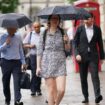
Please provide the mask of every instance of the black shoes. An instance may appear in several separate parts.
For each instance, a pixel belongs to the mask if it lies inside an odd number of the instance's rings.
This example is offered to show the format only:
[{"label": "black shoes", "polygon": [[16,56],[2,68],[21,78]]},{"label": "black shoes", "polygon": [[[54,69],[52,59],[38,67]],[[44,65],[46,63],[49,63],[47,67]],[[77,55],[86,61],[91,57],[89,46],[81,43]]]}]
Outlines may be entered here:
[{"label": "black shoes", "polygon": [[99,97],[95,99],[95,103],[100,103],[101,100],[102,102],[103,98],[101,94]]},{"label": "black shoes", "polygon": [[14,105],[23,105],[23,102],[16,101]]},{"label": "black shoes", "polygon": [[5,102],[5,105],[10,105],[10,102]]},{"label": "black shoes", "polygon": [[[103,98],[101,94],[100,96],[95,99],[95,103],[100,103],[101,100],[102,102]],[[83,103],[88,103],[89,102],[88,98],[84,98],[86,99],[81,102]]]},{"label": "black shoes", "polygon": [[31,96],[36,96],[36,94],[37,93],[33,92],[32,91]]},{"label": "black shoes", "polygon": [[41,96],[43,94],[40,92],[36,92],[37,94],[37,96]]},{"label": "black shoes", "polygon": [[35,97],[33,96],[41,96],[43,94],[39,91],[37,92],[33,92],[32,91],[31,96]]},{"label": "black shoes", "polygon": [[84,103],[88,103],[89,101],[89,99],[87,97],[86,99],[81,102]]}]

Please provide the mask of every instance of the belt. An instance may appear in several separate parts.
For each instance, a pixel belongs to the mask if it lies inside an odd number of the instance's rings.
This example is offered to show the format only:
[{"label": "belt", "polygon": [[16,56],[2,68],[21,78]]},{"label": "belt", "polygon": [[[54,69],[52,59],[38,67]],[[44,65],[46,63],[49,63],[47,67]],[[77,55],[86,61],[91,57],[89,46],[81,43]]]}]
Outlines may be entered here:
[{"label": "belt", "polygon": [[3,58],[0,59],[4,60],[13,62],[16,61],[20,61],[20,59],[10,59],[10,60]]}]

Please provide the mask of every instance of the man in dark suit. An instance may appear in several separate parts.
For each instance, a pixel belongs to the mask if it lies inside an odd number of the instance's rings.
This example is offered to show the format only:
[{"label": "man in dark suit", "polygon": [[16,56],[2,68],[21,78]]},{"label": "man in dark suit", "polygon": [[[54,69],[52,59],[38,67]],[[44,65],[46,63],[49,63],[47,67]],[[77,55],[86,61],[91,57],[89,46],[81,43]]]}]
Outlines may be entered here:
[{"label": "man in dark suit", "polygon": [[[103,64],[104,54],[102,39],[101,30],[98,26],[94,25],[94,19],[93,14],[91,14],[91,18],[90,16],[87,20],[84,20],[84,25],[83,25],[79,27],[78,28],[75,35],[74,39],[75,45],[75,51],[76,59],[79,65],[80,69],[80,75],[82,91],[83,94],[85,99],[81,102],[84,103],[88,103],[89,101],[88,96],[89,98],[88,89],[88,84],[87,80],[88,72],[88,67],[89,69],[90,70],[93,84],[95,96],[95,103],[99,103],[103,98],[100,91],[100,82],[98,72],[98,67],[99,59]],[[99,48],[99,55],[98,53],[98,49],[96,48]]]}]

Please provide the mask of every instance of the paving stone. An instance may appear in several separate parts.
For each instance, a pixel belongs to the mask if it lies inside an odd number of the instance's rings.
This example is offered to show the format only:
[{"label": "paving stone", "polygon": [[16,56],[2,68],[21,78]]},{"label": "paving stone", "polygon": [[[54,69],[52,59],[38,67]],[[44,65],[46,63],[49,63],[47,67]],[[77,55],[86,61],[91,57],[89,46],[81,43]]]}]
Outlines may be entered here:
[{"label": "paving stone", "polygon": [[[80,102],[83,100],[83,96],[81,91],[81,87],[79,73],[75,73],[73,61],[72,62],[71,58],[67,58],[69,59],[67,62],[67,70],[68,76],[67,74],[66,90],[64,97],[60,105],[85,105]],[[21,90],[22,94],[22,100],[24,103],[24,105],[48,105],[45,102],[45,101],[47,98],[47,93],[45,83],[43,79],[42,82],[42,93],[43,95],[41,96],[31,97],[30,92],[30,90]],[[93,87],[91,79],[91,77],[90,72],[88,76],[89,90],[89,104],[87,105],[96,105],[94,101],[95,100],[94,95]],[[103,71],[99,73],[101,85],[101,92],[104,98],[105,96],[105,71],[103,70]],[[2,74],[0,70],[0,105],[4,105],[4,99],[2,87]],[[13,80],[11,77],[11,89],[12,97],[11,95],[12,100],[11,101],[11,105],[14,105],[14,99],[13,84]],[[105,105],[105,97],[102,102],[101,101],[100,105]],[[104,70],[105,65],[104,63],[103,68]],[[30,72],[29,70],[28,72]]]}]

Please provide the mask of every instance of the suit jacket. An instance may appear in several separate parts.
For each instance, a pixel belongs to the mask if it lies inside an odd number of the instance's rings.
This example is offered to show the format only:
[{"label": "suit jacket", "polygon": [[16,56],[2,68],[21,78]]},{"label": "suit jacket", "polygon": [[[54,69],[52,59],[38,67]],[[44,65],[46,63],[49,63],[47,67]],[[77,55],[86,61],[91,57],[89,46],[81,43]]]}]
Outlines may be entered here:
[{"label": "suit jacket", "polygon": [[[102,35],[101,30],[98,26],[94,25],[93,26],[93,36],[90,42],[88,43],[87,35],[86,34],[86,30],[84,25],[83,25],[79,27],[78,28],[77,30],[74,38],[75,48],[74,47],[75,55],[76,55],[80,54],[82,58],[83,61],[87,60],[89,56],[88,55],[88,48],[90,48],[90,56],[91,60],[95,61],[96,62],[100,61],[98,60],[100,59],[104,59],[104,53],[103,46]],[[99,52],[98,50],[99,48]]]}]

